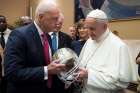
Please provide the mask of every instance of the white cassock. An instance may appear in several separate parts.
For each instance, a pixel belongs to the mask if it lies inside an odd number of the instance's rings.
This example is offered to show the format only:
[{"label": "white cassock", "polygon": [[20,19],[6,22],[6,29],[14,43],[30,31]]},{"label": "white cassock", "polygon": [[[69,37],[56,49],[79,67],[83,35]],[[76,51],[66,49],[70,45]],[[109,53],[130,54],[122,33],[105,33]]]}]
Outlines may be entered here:
[{"label": "white cassock", "polygon": [[96,41],[89,38],[85,44],[81,52],[79,59],[80,62],[81,60],[81,67],[85,67],[88,71],[88,79],[86,80],[84,80],[84,87],[82,91],[82,93],[123,93],[123,89],[127,87],[129,82],[133,81],[137,81],[138,78],[137,67],[134,60],[132,58],[130,54],[126,44],[123,42],[116,36],[110,31],[107,28],[107,31]]}]

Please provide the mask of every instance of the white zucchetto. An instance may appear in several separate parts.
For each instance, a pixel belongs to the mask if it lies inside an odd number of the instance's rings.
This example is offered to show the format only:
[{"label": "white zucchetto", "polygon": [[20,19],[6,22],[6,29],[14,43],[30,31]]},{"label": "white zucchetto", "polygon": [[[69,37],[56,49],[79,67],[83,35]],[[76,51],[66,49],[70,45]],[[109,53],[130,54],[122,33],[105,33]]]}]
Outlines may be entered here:
[{"label": "white zucchetto", "polygon": [[96,10],[92,10],[87,16],[86,18],[91,18],[100,19],[107,20],[108,18],[104,11],[97,9]]}]

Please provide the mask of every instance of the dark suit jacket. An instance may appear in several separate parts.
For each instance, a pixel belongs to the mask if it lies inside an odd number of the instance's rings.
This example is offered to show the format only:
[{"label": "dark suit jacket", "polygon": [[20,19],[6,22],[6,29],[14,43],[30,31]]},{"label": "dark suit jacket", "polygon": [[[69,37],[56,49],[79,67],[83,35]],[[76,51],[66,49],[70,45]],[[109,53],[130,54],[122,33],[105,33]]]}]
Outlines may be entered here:
[{"label": "dark suit jacket", "polygon": [[71,44],[72,40],[71,40],[70,36],[65,33],[60,31],[59,33],[58,31],[59,36],[58,39],[59,37],[58,48],[58,49],[63,48],[71,48]]},{"label": "dark suit jacket", "polygon": [[[45,61],[43,47],[39,34],[34,24],[32,22],[32,24],[16,29],[10,34],[5,50],[4,69],[5,67],[5,76],[8,82],[7,89],[7,93],[48,93],[49,91],[47,87],[47,81],[44,80],[44,71]],[[49,41],[51,40],[49,37]],[[54,85],[52,88],[55,87]],[[52,91],[51,93],[53,93]]]},{"label": "dark suit jacket", "polygon": [[86,41],[85,40],[83,41],[77,40],[79,41],[73,41],[71,45],[76,54],[79,56],[82,49]]}]

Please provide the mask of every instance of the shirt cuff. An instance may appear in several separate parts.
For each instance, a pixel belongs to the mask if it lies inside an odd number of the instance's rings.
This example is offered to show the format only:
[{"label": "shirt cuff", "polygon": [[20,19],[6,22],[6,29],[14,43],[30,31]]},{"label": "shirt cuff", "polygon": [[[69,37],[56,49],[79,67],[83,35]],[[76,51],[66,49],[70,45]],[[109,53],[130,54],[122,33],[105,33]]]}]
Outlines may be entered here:
[{"label": "shirt cuff", "polygon": [[44,80],[47,80],[48,78],[48,71],[47,66],[44,66]]}]

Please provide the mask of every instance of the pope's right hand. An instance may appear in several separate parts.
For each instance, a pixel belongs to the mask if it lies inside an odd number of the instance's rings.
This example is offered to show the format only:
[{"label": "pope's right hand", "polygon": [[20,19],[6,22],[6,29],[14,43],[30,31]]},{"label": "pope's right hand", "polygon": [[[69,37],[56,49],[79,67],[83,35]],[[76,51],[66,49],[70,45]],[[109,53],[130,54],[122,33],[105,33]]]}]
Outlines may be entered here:
[{"label": "pope's right hand", "polygon": [[66,64],[61,64],[60,65],[59,60],[55,60],[49,64],[47,68],[48,68],[48,74],[52,74],[50,75],[54,74],[57,74],[61,72],[62,71],[64,71],[66,66],[64,65]]}]

